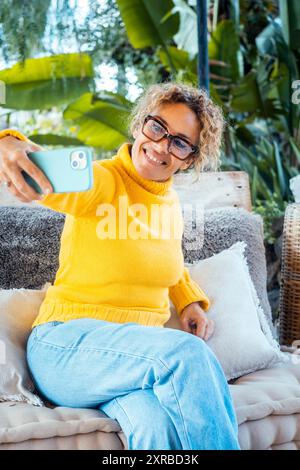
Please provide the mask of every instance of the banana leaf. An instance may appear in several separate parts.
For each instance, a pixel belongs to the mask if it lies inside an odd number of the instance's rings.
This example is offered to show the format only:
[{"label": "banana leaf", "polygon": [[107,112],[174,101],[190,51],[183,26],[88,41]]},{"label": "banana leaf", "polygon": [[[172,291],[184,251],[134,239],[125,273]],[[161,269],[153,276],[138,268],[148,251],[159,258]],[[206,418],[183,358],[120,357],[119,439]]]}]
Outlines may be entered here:
[{"label": "banana leaf", "polygon": [[83,142],[77,138],[66,136],[51,134],[33,134],[29,136],[29,139],[39,145],[64,146],[79,146],[83,145]]},{"label": "banana leaf", "polygon": [[83,54],[72,53],[34,59],[28,59],[23,63],[18,63],[8,69],[0,71],[0,80],[5,84],[6,98],[6,102],[1,105],[6,108],[20,110],[46,109],[67,103],[77,98],[89,89],[93,82],[92,80],[93,74],[92,61],[89,55]]},{"label": "banana leaf", "polygon": [[127,122],[132,104],[120,95],[106,92],[106,93],[95,95],[91,93],[87,93],[83,95],[77,100],[69,105],[65,110],[63,114],[64,118],[68,120],[72,120],[79,129],[76,137],[87,145],[101,148],[104,150],[114,150],[121,144],[130,138],[127,128]]},{"label": "banana leaf", "polygon": [[162,18],[172,9],[174,3],[170,0],[121,0],[117,0],[121,16],[124,22],[128,37],[130,42],[134,48],[139,48],[152,47],[158,45],[167,45],[167,41],[171,40],[177,31],[179,24],[178,14],[170,16],[167,20],[162,22]]}]

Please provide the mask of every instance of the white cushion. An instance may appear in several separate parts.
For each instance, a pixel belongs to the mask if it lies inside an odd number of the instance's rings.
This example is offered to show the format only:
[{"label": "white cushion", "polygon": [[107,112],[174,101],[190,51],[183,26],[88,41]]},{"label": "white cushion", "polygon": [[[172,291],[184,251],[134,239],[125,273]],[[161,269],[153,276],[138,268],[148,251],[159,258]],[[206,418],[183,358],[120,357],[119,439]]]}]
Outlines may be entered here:
[{"label": "white cushion", "polygon": [[49,283],[46,283],[41,290],[20,289],[0,290],[0,401],[16,401],[25,402],[39,406],[44,406],[42,401],[34,392],[34,386],[29,374],[26,358],[26,345],[28,337],[31,331],[31,326],[38,313],[41,304],[45,296]]},{"label": "white cushion", "polygon": [[[259,369],[263,369],[285,359],[284,355],[280,351],[280,347],[272,335],[262,310],[252,281],[249,272],[244,252],[246,246],[246,242],[237,242],[228,249],[196,263],[188,266],[192,278],[203,290],[211,301],[211,306],[206,315],[215,322],[215,330],[212,336],[207,341],[208,346],[212,349],[222,366],[228,381]],[[164,326],[169,327],[181,328],[179,320],[174,322],[174,313],[173,320],[167,322]],[[171,311],[175,307],[170,300]]]}]

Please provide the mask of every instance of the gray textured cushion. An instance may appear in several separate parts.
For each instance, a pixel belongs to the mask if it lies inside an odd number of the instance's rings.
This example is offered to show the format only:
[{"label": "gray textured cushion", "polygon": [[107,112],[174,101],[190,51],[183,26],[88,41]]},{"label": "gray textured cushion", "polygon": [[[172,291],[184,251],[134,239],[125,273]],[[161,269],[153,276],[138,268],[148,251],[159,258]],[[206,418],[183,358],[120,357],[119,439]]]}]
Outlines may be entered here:
[{"label": "gray textured cushion", "polygon": [[[58,268],[58,259],[61,233],[64,225],[65,215],[43,207],[21,206],[22,207],[2,206],[0,210],[0,287],[5,289],[18,288],[39,289],[47,282],[53,282]],[[248,244],[245,252],[249,267],[251,277],[256,288],[259,300],[273,333],[271,317],[271,311],[267,296],[266,283],[267,278],[265,252],[263,241],[263,222],[261,216],[242,209],[232,208],[221,208],[205,210],[204,243],[197,250],[186,249],[187,243],[190,248],[191,240],[196,237],[197,233],[192,220],[188,220],[188,216],[184,212],[185,222],[185,231],[183,239],[183,249],[185,261],[191,263],[211,256],[231,246],[238,241],[244,241]]]},{"label": "gray textured cushion", "polygon": [[36,289],[40,289],[47,282],[53,282],[58,268],[58,258],[61,233],[64,225],[65,215],[55,212],[45,208],[35,208],[30,206],[12,207],[1,206],[0,209],[0,288],[5,289],[19,288]]},{"label": "gray textured cushion", "polygon": [[[195,229],[194,216],[185,215],[185,228],[183,240],[183,252],[186,263],[192,264],[199,260],[207,258],[228,248],[238,241],[245,241],[247,245],[245,252],[246,257],[251,277],[257,292],[258,298],[274,337],[275,337],[275,332],[272,320],[272,313],[267,294],[267,273],[266,258],[263,234],[263,220],[261,216],[257,214],[249,212],[242,208],[221,207],[223,208],[210,209],[204,210],[204,231],[203,235],[199,236],[199,229]],[[189,249],[197,236],[202,242],[194,245],[199,247],[196,249]]]}]

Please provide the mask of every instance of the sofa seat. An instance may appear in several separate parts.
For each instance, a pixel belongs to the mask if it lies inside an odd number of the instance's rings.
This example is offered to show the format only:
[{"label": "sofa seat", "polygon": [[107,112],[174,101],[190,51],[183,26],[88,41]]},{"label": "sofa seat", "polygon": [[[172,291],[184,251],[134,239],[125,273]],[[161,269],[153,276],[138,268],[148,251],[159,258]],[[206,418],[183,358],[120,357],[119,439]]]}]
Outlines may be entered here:
[{"label": "sofa seat", "polygon": [[285,363],[277,364],[271,368],[258,371],[243,376],[236,380],[230,386],[239,425],[239,442],[243,450],[300,449],[300,356],[291,353],[285,352],[287,359]]},{"label": "sofa seat", "polygon": [[43,449],[76,449],[80,450],[95,449],[122,450],[126,441],[125,437],[117,421],[109,418],[101,410],[63,407],[41,407],[19,402],[1,402],[0,407],[0,450]]},{"label": "sofa seat", "polygon": [[[262,370],[241,377],[229,385],[236,410],[239,427],[239,442],[243,450],[292,449],[300,449],[300,358],[290,353],[285,353],[287,357],[287,362]],[[127,443],[126,438],[116,420],[110,419],[100,410],[49,406],[39,407],[24,403],[2,402],[0,406],[0,450],[11,449],[77,449],[120,450],[127,449]],[[292,363],[294,359],[299,359],[299,364]]]}]

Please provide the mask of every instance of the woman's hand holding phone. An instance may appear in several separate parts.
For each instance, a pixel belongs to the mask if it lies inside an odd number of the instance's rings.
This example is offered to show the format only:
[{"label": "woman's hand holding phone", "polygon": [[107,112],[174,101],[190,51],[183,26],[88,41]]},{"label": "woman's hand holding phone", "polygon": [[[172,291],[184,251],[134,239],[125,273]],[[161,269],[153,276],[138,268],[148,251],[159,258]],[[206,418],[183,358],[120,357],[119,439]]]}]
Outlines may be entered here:
[{"label": "woman's hand holding phone", "polygon": [[51,184],[44,174],[30,159],[27,154],[27,153],[44,150],[43,148],[33,143],[20,140],[12,136],[8,136],[0,139],[0,182],[10,182],[8,189],[12,195],[13,195],[23,202],[32,202],[30,201],[41,199],[43,196],[34,190],[25,180],[21,172],[24,171],[32,177],[42,189],[44,194],[48,194],[54,191]]}]

